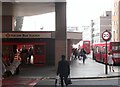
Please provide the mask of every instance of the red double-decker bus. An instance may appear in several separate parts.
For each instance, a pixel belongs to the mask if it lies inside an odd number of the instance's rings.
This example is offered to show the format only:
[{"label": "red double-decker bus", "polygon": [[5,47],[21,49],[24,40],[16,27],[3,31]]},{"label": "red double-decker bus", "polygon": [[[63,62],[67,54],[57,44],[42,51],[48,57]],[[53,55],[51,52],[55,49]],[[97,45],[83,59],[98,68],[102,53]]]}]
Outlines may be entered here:
[{"label": "red double-decker bus", "polygon": [[80,41],[80,48],[84,48],[84,49],[88,55],[89,54],[90,54],[91,47],[90,46],[90,41],[88,40],[83,40],[85,41]]},{"label": "red double-decker bus", "polygon": [[[95,60],[102,63],[106,63],[106,43],[99,43],[97,44],[93,44],[93,49],[94,51],[93,56]],[[116,65],[120,64],[120,42],[108,42],[107,45],[107,52],[110,52],[111,50],[113,57],[114,63],[115,65],[118,64]]]}]

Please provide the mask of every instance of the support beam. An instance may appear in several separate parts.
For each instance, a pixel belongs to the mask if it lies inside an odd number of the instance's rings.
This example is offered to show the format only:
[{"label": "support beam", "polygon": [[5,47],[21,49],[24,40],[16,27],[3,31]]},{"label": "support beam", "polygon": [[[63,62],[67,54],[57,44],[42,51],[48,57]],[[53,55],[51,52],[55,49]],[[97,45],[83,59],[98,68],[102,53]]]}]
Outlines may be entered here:
[{"label": "support beam", "polygon": [[13,3],[9,2],[3,2],[2,5],[2,31],[12,31],[13,23]]},{"label": "support beam", "polygon": [[67,57],[67,42],[66,38],[67,40],[66,27],[66,2],[57,2],[56,4],[55,2],[55,6],[56,18],[56,24],[55,39],[55,66],[57,69],[58,62],[61,58],[61,55],[64,55],[62,54],[66,55],[66,59]]}]

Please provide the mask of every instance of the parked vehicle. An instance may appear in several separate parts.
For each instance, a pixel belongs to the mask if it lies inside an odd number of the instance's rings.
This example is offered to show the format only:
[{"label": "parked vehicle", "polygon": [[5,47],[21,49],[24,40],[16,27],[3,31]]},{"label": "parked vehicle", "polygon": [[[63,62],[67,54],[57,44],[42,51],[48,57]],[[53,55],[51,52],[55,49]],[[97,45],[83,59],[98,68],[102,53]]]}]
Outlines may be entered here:
[{"label": "parked vehicle", "polygon": [[[106,56],[106,43],[99,43],[97,44],[93,44],[93,49],[94,51],[93,56],[94,54],[94,59],[99,62],[106,63],[106,59],[107,61]],[[120,42],[108,42],[107,45],[107,52],[110,52],[111,51],[113,56],[114,64],[120,64]]]}]

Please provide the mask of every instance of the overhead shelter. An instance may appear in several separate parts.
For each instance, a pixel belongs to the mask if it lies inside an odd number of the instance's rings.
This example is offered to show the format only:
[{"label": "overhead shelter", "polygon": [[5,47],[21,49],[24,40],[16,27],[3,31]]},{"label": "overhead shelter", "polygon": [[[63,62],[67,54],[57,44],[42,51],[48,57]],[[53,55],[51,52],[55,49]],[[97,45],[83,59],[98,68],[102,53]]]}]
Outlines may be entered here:
[{"label": "overhead shelter", "polygon": [[55,65],[57,68],[57,64],[59,60],[61,55],[64,54],[67,56],[67,50],[66,52],[67,47],[66,32],[66,2],[65,0],[61,1],[61,0],[60,1],[54,0],[43,0],[45,1],[41,0],[12,0],[8,2],[8,0],[1,0],[2,2],[2,31],[8,32],[10,31],[14,31],[14,27],[13,24],[14,26],[13,18],[16,16],[26,16],[42,14],[50,12],[54,12],[54,10],[56,14],[55,18],[56,16],[56,23],[55,40]]}]

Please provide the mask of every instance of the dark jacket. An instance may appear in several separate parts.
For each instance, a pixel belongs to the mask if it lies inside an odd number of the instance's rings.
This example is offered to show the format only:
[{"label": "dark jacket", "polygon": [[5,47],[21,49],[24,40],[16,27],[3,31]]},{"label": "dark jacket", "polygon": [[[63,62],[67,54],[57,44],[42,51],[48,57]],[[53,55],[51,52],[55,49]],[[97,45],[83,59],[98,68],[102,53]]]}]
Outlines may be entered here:
[{"label": "dark jacket", "polygon": [[82,56],[84,56],[86,53],[87,52],[83,49],[81,49],[80,54]]},{"label": "dark jacket", "polygon": [[61,60],[61,62],[60,60],[58,64],[57,75],[59,75],[63,77],[65,77],[69,75],[70,73],[70,67],[69,62],[65,60]]}]

